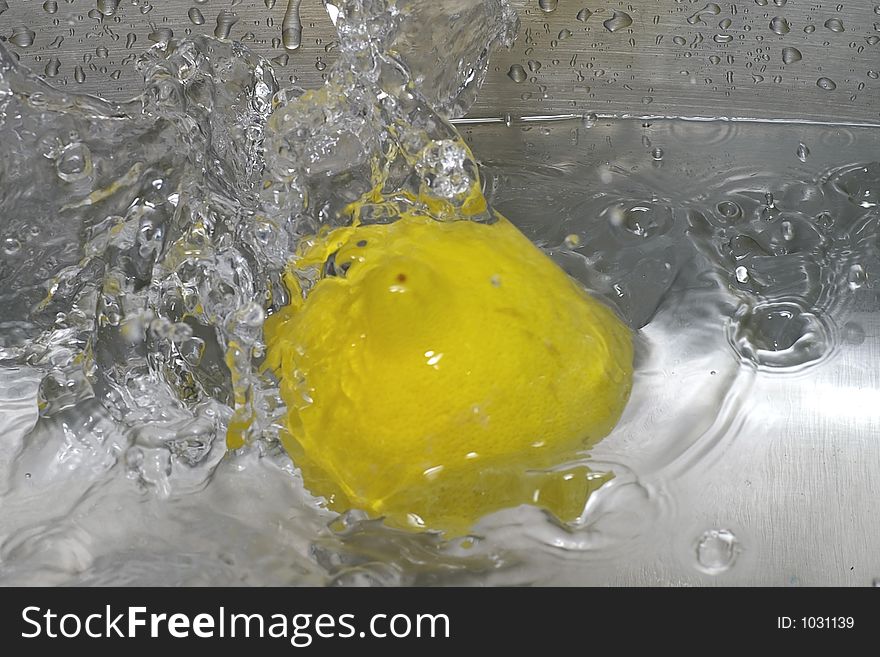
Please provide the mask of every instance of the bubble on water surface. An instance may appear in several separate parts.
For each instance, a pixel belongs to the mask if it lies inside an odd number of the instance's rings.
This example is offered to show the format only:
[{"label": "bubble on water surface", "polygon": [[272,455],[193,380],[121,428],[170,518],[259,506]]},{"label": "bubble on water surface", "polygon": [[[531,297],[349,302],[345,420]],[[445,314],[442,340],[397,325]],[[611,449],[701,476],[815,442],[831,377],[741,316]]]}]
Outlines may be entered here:
[{"label": "bubble on water surface", "polygon": [[736,536],[730,531],[726,529],[713,529],[705,532],[698,538],[696,548],[696,564],[698,569],[710,575],[717,575],[726,571],[734,565],[742,549]]}]

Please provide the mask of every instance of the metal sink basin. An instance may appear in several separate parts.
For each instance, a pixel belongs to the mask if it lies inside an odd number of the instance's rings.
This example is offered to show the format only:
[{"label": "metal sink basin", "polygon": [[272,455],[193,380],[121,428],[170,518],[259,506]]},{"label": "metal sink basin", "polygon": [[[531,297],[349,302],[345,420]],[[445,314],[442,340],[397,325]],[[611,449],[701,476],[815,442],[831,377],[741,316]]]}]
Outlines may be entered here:
[{"label": "metal sink basin", "polygon": [[[880,585],[880,521],[877,516],[880,460],[880,9],[871,2],[803,3],[792,0],[597,2],[590,0],[516,0],[522,27],[512,49],[494,55],[477,103],[457,125],[483,167],[489,200],[575,277],[614,302],[640,337],[635,393],[618,430],[591,452],[593,461],[616,474],[608,489],[590,501],[581,525],[562,528],[549,523],[518,533],[539,511],[522,509],[489,521],[485,544],[444,556],[473,568],[386,568],[404,539],[388,542],[369,534],[349,538],[352,553],[373,555],[341,564],[321,538],[311,542],[316,520],[296,521],[274,535],[222,549],[189,539],[144,539],[142,552],[126,552],[126,532],[138,534],[138,519],[120,519],[117,531],[106,530],[107,515],[87,513],[66,525],[27,533],[27,496],[11,505],[0,523],[0,578],[13,583],[106,583],[127,557],[142,564],[125,575],[131,583],[221,583],[246,572],[246,583],[302,583],[640,585]],[[239,40],[273,62],[281,86],[318,87],[338,48],[333,24],[319,0],[160,1],[66,0],[44,2],[0,1],[0,37],[21,62],[62,90],[124,100],[143,90],[134,57],[155,42],[199,34]],[[278,509],[247,519],[246,496],[287,495],[272,476],[290,466],[272,462],[249,483],[222,484],[212,503],[195,496],[171,511],[144,504],[158,531],[174,535],[192,521],[221,545],[233,533],[259,532],[259,522],[285,523]],[[8,474],[35,415],[36,378],[18,370],[2,374],[0,472]],[[31,535],[40,535],[44,551],[23,569],[2,568],[28,549]],[[278,557],[284,549],[298,551],[307,567]],[[237,519],[226,528],[204,529],[228,513]]]}]

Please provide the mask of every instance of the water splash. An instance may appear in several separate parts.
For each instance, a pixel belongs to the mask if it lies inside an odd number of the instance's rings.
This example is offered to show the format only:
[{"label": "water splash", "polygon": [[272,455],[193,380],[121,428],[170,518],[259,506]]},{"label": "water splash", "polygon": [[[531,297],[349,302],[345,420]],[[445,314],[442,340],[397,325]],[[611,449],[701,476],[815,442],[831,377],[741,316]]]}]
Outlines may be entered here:
[{"label": "water splash", "polygon": [[[0,101],[4,115],[18,114],[29,128],[22,132],[0,120],[0,134],[11,151],[0,166],[4,188],[18,190],[0,198],[3,235],[24,235],[35,229],[41,238],[24,244],[10,237],[3,246],[14,267],[1,267],[6,328],[0,335],[0,359],[40,371],[39,417],[15,463],[12,497],[30,490],[48,490],[74,477],[83,484],[119,476],[158,497],[182,496],[208,486],[222,462],[225,434],[246,444],[237,460],[279,452],[275,439],[283,409],[274,380],[259,369],[263,351],[261,328],[267,312],[287,303],[287,287],[280,281],[300,238],[325,225],[351,221],[341,210],[361,194],[382,185],[385,195],[362,209],[362,221],[381,220],[415,197],[438,200],[430,209],[438,218],[461,207],[467,192],[479,181],[476,164],[448,119],[464,114],[473,102],[493,46],[510,43],[516,30],[516,13],[502,0],[475,3],[368,2],[349,0],[331,3],[340,37],[340,58],[327,72],[328,83],[320,90],[279,89],[271,65],[239,44],[202,37],[178,42],[168,28],[157,28],[149,38],[157,43],[136,64],[146,80],[144,94],[121,105],[65,94],[33,78],[0,47]],[[228,11],[217,16],[219,36],[227,37],[235,15]],[[442,40],[433,35],[437,24],[449,25]],[[71,498],[85,503],[88,494],[69,490]],[[87,558],[73,570],[93,567]],[[317,518],[325,512],[311,499]],[[424,81],[413,92],[412,79]],[[86,73],[77,65],[77,81]]]}]

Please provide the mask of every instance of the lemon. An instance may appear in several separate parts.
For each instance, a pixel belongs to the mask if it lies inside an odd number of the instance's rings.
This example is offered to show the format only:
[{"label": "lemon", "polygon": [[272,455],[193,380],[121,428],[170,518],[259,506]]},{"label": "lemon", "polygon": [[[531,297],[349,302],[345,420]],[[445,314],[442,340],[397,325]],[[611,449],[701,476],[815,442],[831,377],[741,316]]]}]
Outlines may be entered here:
[{"label": "lemon", "polygon": [[296,300],[266,321],[267,363],[276,373],[288,411],[285,446],[300,469],[307,487],[339,512],[356,507],[394,526],[463,533],[488,512],[525,503],[544,507],[564,521],[578,517],[591,490],[602,483],[584,467],[556,468],[610,432],[620,417],[632,387],[632,335],[611,310],[595,300],[503,217],[490,224],[462,221],[441,222],[411,214],[389,224],[341,228],[313,241],[296,266],[320,265],[325,272],[303,299],[293,276],[287,279]]}]

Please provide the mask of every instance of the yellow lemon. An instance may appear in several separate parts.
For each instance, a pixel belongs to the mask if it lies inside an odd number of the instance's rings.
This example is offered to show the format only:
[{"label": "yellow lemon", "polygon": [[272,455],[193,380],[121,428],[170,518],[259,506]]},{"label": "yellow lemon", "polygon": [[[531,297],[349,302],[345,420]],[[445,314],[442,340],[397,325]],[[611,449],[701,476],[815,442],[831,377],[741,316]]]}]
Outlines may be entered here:
[{"label": "yellow lemon", "polygon": [[504,217],[491,224],[464,221],[441,222],[413,214],[388,225],[364,225],[340,229],[314,241],[297,266],[320,265],[324,273],[303,299],[293,277],[288,279],[296,300],[266,321],[267,362],[277,375],[288,411],[285,446],[301,469],[306,486],[337,510],[361,509],[393,526],[438,529],[454,534],[466,532],[485,513],[525,503],[545,507],[564,521],[578,517],[591,490],[602,483],[584,467],[556,468],[611,431],[623,411],[632,385],[632,334],[608,308],[592,298]]}]

